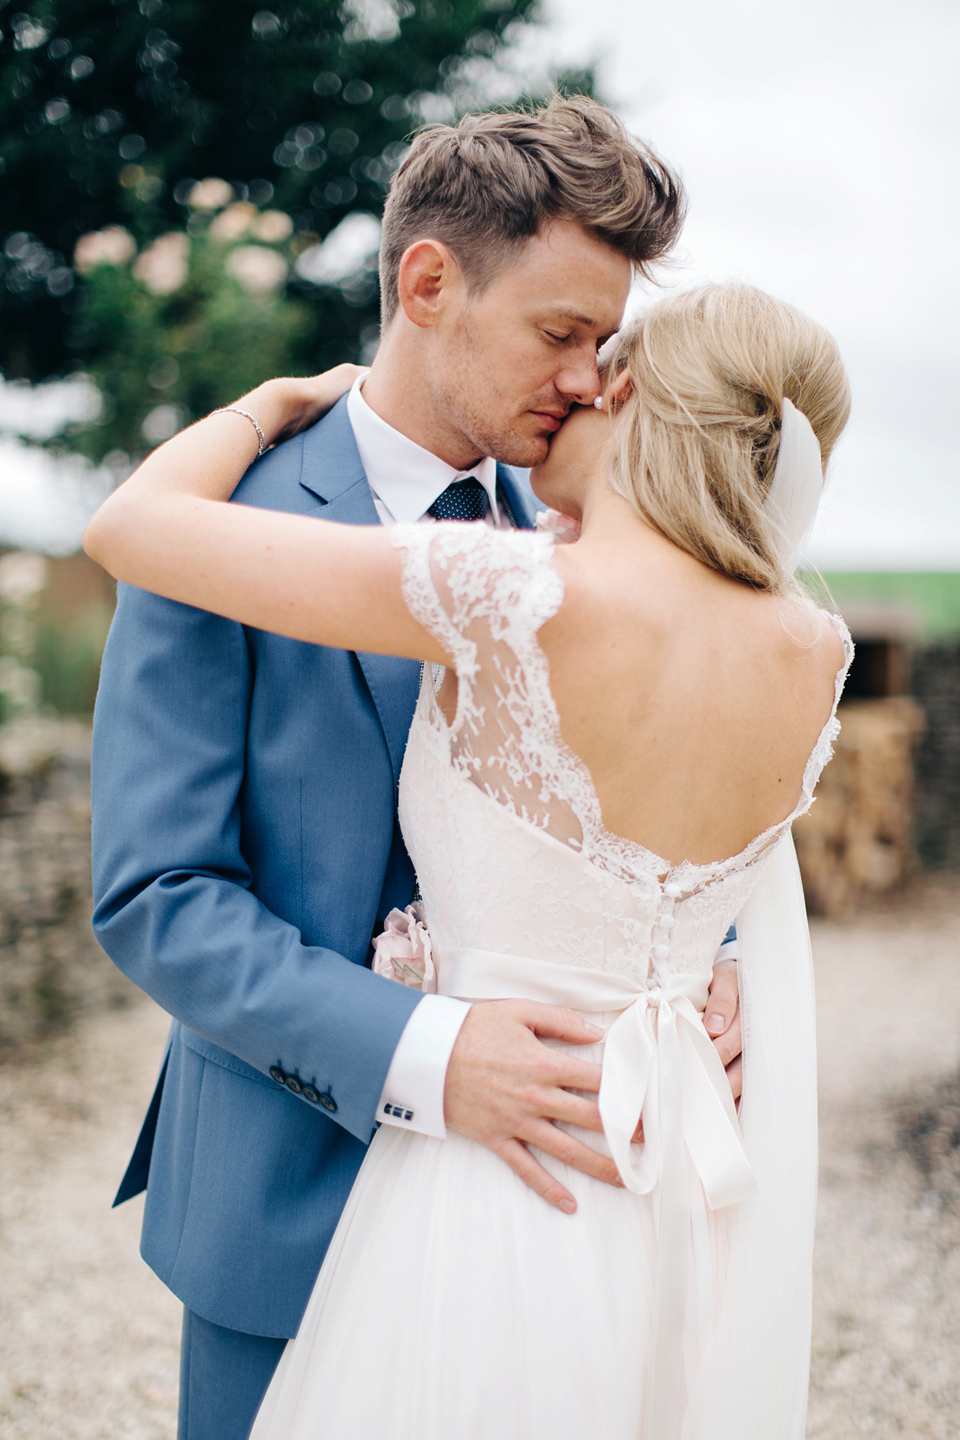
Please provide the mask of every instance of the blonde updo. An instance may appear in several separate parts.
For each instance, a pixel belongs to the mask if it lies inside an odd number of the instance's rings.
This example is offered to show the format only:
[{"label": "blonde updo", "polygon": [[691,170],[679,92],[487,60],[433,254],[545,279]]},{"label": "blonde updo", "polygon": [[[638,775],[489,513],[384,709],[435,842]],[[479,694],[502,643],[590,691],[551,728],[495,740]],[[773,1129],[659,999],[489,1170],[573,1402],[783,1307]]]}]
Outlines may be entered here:
[{"label": "blonde updo", "polygon": [[818,440],[824,469],[850,414],[849,385],[836,343],[826,330],[790,306],[757,289],[740,285],[708,285],[661,300],[626,328],[611,362],[614,373],[629,369],[634,388],[620,411],[611,483],[663,535],[710,568],[764,591],[783,592],[791,582],[779,561],[779,539],[763,506],[777,460],[783,397],[805,414]]}]

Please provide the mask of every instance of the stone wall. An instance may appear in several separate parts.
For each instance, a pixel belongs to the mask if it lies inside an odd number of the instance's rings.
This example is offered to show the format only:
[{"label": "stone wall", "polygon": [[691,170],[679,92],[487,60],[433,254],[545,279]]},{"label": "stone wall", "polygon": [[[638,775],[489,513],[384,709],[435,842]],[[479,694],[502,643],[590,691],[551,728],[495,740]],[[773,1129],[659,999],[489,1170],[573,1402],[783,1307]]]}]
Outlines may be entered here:
[{"label": "stone wall", "polygon": [[926,867],[960,869],[960,643],[954,642],[924,647],[914,655],[912,691],[926,714],[926,731],[916,754],[916,800],[915,833],[919,862]]},{"label": "stone wall", "polygon": [[118,972],[97,945],[90,930],[90,875],[89,728],[81,724],[34,719],[0,727],[0,1054],[6,1058],[39,1047],[47,1036],[69,1024],[81,1011],[122,1006],[135,994],[133,986]]}]

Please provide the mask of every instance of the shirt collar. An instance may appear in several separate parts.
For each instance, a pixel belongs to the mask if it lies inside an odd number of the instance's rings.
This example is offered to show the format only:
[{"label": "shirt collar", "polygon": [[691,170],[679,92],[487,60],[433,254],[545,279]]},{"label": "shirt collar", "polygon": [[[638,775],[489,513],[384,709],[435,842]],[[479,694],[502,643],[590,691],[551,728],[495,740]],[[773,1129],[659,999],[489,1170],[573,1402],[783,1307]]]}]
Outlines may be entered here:
[{"label": "shirt collar", "polygon": [[357,379],[348,395],[347,409],[361,461],[373,493],[397,523],[412,523],[421,519],[441,493],[453,482],[472,476],[482,484],[487,494],[494,522],[498,520],[496,461],[488,456],[469,469],[457,470],[388,424],[374,412],[362,397],[361,389],[366,374]]}]

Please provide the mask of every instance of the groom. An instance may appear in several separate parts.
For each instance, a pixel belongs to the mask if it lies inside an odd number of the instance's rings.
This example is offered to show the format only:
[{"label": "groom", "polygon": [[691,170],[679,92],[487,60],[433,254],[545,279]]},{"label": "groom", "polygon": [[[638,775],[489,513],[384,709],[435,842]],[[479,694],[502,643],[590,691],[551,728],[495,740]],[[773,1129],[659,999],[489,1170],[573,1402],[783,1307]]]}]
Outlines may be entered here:
[{"label": "groom", "polygon": [[[509,1000],[478,1006],[416,992],[370,973],[371,940],[389,910],[409,903],[416,883],[396,822],[396,785],[420,680],[416,662],[301,645],[121,585],[97,702],[94,759],[95,931],[109,956],[175,1018],[159,1081],[116,1203],[147,1189],[141,1253],[184,1304],[179,1440],[244,1440],[286,1340],[295,1333],[330,1238],[377,1122],[443,1135],[449,1126],[488,1145],[551,1203],[569,1209],[569,1193],[533,1158],[528,1143],[612,1182],[613,1164],[553,1124],[580,1072],[537,1035],[586,1040],[576,1017],[550,1007]],[[673,176],[594,101],[555,99],[541,111],[478,116],[421,135],[396,176],[385,210],[381,259],[383,341],[369,376],[316,427],[271,451],[249,470],[234,498],[241,503],[364,525],[459,517],[502,527],[531,525],[530,497],[509,466],[539,462],[569,409],[598,395],[596,348],[619,327],[632,273],[668,251],[682,223],[682,197]],[[381,1336],[356,1336],[373,1366],[390,1364]],[[730,982],[716,1005],[726,1029],[735,1008]],[[726,1061],[737,1048],[734,1026],[718,1045]]]}]

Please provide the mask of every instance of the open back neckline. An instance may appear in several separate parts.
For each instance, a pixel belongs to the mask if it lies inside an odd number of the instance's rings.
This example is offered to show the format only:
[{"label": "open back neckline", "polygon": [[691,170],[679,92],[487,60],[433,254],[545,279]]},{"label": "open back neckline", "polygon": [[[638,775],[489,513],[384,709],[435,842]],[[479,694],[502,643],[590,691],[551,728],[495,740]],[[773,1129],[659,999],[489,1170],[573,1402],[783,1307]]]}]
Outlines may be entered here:
[{"label": "open back neckline", "polygon": [[[686,894],[719,877],[745,868],[774,844],[812,803],[814,787],[839,730],[837,708],[853,653],[852,639],[841,617],[818,607],[818,613],[832,625],[843,645],[844,661],[835,674],[833,704],[803,767],[800,795],[788,815],[761,830],[737,852],[717,860],[696,862],[686,859],[673,863],[644,844],[606,828],[593,775],[586,763],[562,736],[559,714],[550,682],[549,661],[539,641],[539,630],[561,607],[565,585],[555,562],[553,537],[541,533],[493,532],[481,524],[452,527],[459,531],[483,532],[477,542],[496,534],[502,550],[504,542],[526,542],[533,563],[523,567],[531,595],[522,655],[516,650],[525,677],[535,691],[543,728],[548,726],[558,772],[573,776],[579,805],[564,796],[580,824],[582,839],[550,837],[605,869],[629,877],[641,872],[660,886],[681,882]],[[453,748],[474,707],[470,691],[478,670],[476,642],[466,637],[445,610],[432,584],[428,620],[424,611],[423,568],[411,564],[404,571],[404,593],[413,614],[435,634],[453,658],[457,682],[457,704],[452,722],[448,722],[439,704],[432,672],[428,691],[433,723],[444,740],[451,766],[480,793],[533,828],[550,832],[471,777],[477,765],[459,766]],[[395,544],[407,548],[410,536],[397,534],[400,529],[419,535],[417,548],[429,568],[430,534],[450,529],[450,525],[397,527]]]},{"label": "open back neckline", "polygon": [[[555,702],[550,691],[558,737],[557,743],[570,767],[577,769],[590,793],[597,818],[597,836],[606,847],[631,852],[648,863],[643,868],[651,872],[661,887],[676,880],[678,873],[710,872],[710,876],[743,867],[775,841],[801,814],[811,800],[816,777],[810,778],[820,755],[825,752],[824,764],[839,730],[836,712],[848,668],[852,659],[852,642],[846,629],[838,617],[827,611],[820,611],[835,627],[844,646],[845,660],[835,675],[835,701],[830,716],[823,726],[805,763],[800,796],[790,813],[755,835],[740,851],[718,860],[696,862],[686,859],[673,863],[640,842],[612,831],[603,823],[601,806],[592,773],[586,763],[562,737]],[[429,696],[438,727],[450,742],[454,737],[456,720],[448,722],[438,701],[437,690],[431,673]],[[460,775],[487,802],[513,813],[482,788],[472,783],[467,775]],[[555,843],[575,852],[579,849],[574,842],[560,840],[543,831]],[[545,668],[549,673],[549,661],[537,641]],[[530,824],[521,815],[514,815],[520,824]]]}]

